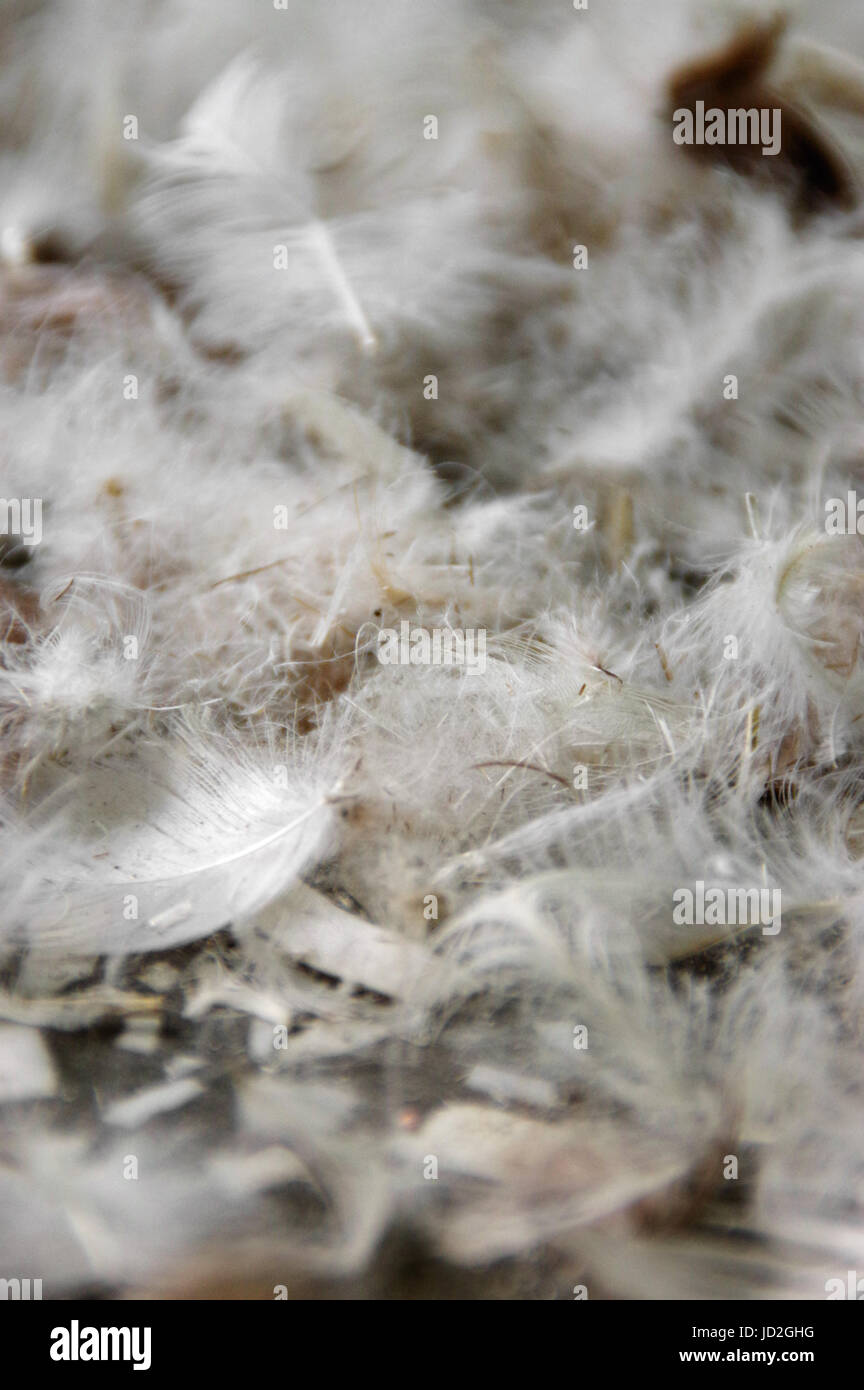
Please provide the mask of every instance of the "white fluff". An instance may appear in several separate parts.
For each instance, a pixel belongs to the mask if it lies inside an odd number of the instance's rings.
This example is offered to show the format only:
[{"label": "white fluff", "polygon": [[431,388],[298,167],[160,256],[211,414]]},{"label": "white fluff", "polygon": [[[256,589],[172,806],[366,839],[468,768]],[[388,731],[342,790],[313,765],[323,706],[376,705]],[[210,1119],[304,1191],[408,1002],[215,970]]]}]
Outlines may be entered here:
[{"label": "white fluff", "polygon": [[[0,1079],[23,1057],[29,1076],[0,1096],[2,1273],[45,1279],[47,1298],[91,1288],[136,1296],[401,1295],[406,1266],[426,1270],[425,1296],[571,1297],[574,1283],[600,1298],[817,1298],[864,1255],[860,1057],[864,1003],[862,539],[826,530],[825,502],[864,485],[864,247],[860,208],[816,208],[800,170],[766,181],[678,150],[665,111],[669,76],[772,14],[768,4],[610,3],[583,11],[519,0],[422,6],[165,0],[162,5],[20,1],[0,17],[0,403],[3,499],[41,498],[44,537],[0,536],[0,739],[3,920],[0,926]],[[853,5],[835,1],[791,18],[770,79],[841,150],[856,187],[864,178],[864,27]],[[379,635],[403,625],[484,633],[485,669],[378,662]],[[783,930],[768,935],[758,922],[674,921],[675,894],[695,887],[780,892]]]}]

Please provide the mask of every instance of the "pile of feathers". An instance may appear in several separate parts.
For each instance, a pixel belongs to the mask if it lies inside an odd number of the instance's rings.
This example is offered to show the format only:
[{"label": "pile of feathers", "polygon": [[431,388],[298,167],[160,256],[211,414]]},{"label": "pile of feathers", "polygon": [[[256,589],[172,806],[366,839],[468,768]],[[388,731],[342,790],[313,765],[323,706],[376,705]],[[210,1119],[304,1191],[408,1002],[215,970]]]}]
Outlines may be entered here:
[{"label": "pile of feathers", "polygon": [[[43,1298],[820,1299],[864,1261],[864,519],[864,140],[864,12],[851,0],[804,6],[732,0],[327,0],[3,0],[0,20],[0,1278],[43,1279]],[[779,112],[780,151],[675,141],[675,114],[698,107]]]}]

